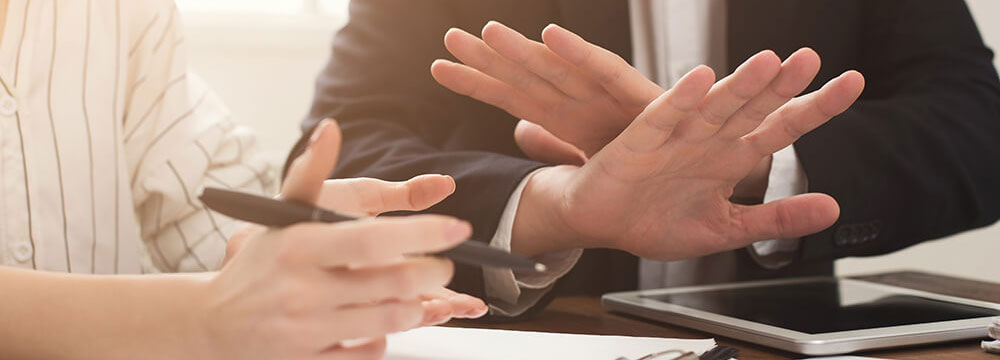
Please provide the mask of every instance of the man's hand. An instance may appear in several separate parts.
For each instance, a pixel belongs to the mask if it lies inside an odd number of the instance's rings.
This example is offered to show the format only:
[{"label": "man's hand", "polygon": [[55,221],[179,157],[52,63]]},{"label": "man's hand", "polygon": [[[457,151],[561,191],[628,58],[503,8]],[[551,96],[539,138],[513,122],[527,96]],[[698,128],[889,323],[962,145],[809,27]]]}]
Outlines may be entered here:
[{"label": "man's hand", "polygon": [[[665,91],[644,77],[619,58],[615,68],[632,70],[609,74],[605,68],[582,68],[569,62],[548,46],[530,40],[513,30],[496,22],[491,22],[483,28],[482,40],[460,29],[450,29],[445,36],[445,45],[465,66],[440,59],[432,65],[432,75],[443,85],[454,91],[502,108],[516,117],[533,122],[590,156],[596,153],[613,139],[654,99]],[[568,31],[551,25],[542,36],[547,40],[554,38],[562,41]],[[610,87],[605,89],[600,80]],[[592,72],[598,70],[605,73]]]},{"label": "man's hand", "polygon": [[[467,66],[440,60],[432,68],[432,73],[442,84],[456,91],[500,107],[523,119],[517,125],[514,135],[518,146],[532,159],[552,164],[582,166],[586,159],[619,134],[651,101],[665,91],[619,57],[605,50],[587,43],[576,35],[553,24],[542,33],[545,44],[538,43],[497,22],[490,22],[484,27],[481,39],[458,29],[451,29],[445,36],[446,47]],[[762,201],[766,189],[771,160],[769,156],[735,188],[734,198],[743,201]],[[787,73],[792,73],[800,79],[812,79],[819,70],[819,57],[810,49],[803,49],[788,59],[781,67]],[[575,56],[582,62],[600,61],[589,67],[577,66],[562,58],[556,51]],[[774,53],[766,50],[757,56],[775,57]],[[797,94],[807,86],[807,81],[801,88],[785,90]]]},{"label": "man's hand", "polygon": [[[561,149],[579,149],[590,158],[582,167],[558,166],[535,174],[527,185],[516,217],[512,245],[515,251],[530,256],[553,250],[578,247],[609,247],[623,249],[648,258],[668,260],[692,257],[737,248],[759,240],[804,236],[831,226],[840,213],[834,199],[820,194],[802,195],[758,206],[743,206],[729,202],[736,186],[752,172],[766,175],[767,157],[848,108],[860,94],[865,84],[860,74],[851,70],[816,92],[794,99],[809,84],[819,70],[819,57],[809,49],[800,50],[782,64],[774,52],[764,51],[749,59],[730,76],[716,83],[714,73],[706,67],[696,68],[665,93],[614,54],[589,43],[556,25],[543,31],[544,44],[534,42],[494,22],[484,29],[484,42],[454,29],[446,36],[446,44],[466,65],[437,60],[431,70],[437,80],[448,88],[499,107],[520,118],[531,120],[562,142]],[[535,138],[549,136],[536,130]],[[569,150],[562,157],[571,158]]]}]

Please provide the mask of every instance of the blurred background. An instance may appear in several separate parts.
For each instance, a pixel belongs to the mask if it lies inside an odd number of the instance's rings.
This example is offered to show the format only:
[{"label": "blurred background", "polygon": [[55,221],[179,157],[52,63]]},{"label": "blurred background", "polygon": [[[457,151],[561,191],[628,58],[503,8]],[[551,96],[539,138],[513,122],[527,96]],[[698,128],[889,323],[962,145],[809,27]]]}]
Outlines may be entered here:
[{"label": "blurred background", "polygon": [[[346,23],[348,0],[176,0],[183,11],[189,35],[187,39],[194,69],[214,87],[228,103],[236,119],[254,128],[264,149],[275,162],[281,162],[299,135],[298,124],[305,115],[312,100],[314,78],[327,61],[330,42],[335,31]],[[887,256],[843,259],[837,262],[837,273],[844,275],[899,270],[920,270],[989,281],[1000,281],[1000,224],[989,228],[968,232],[934,242],[928,242]],[[987,43],[993,49],[1000,49],[1000,0],[967,0]]]}]

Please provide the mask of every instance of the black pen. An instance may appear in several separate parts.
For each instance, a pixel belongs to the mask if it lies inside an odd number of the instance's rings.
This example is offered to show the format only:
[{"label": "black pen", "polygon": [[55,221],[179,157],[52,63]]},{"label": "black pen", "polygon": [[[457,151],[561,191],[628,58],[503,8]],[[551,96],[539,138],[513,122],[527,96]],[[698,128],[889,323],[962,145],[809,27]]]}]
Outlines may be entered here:
[{"label": "black pen", "polygon": [[[221,214],[243,221],[271,227],[283,227],[304,222],[317,222],[332,223],[357,220],[357,218],[336,213],[321,208],[294,202],[264,197],[241,192],[208,187],[203,192],[199,198],[205,206]],[[547,270],[544,265],[514,254],[490,247],[482,242],[466,241],[451,249],[433,255],[446,257],[456,262],[468,265],[504,268],[525,272],[541,272]]]}]

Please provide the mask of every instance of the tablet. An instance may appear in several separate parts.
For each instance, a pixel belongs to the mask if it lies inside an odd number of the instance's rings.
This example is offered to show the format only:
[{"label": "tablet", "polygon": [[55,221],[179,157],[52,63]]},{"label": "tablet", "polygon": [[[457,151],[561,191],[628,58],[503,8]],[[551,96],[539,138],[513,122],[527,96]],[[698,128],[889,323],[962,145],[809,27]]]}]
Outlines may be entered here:
[{"label": "tablet", "polygon": [[604,306],[612,310],[806,355],[835,355],[867,350],[968,339],[985,338],[992,318],[1000,315],[1000,304],[977,301],[851,279],[821,277],[752,282],[605,294],[602,299]]}]

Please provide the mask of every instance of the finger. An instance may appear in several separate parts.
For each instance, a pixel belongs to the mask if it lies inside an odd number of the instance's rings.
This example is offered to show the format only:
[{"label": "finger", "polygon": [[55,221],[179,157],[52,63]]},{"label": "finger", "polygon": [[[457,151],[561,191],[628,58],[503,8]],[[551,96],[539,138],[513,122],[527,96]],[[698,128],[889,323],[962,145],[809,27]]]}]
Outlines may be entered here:
[{"label": "finger", "polygon": [[420,299],[427,301],[437,299],[442,300],[446,300],[454,296],[458,295],[458,293],[445,287],[441,287],[420,295]]},{"label": "finger", "polygon": [[832,197],[822,194],[805,194],[779,200],[762,205],[750,206],[735,205],[733,234],[729,237],[732,241],[727,249],[716,249],[720,251],[746,246],[754,242],[769,239],[797,238],[819,232],[833,225],[839,216],[839,207],[837,203]]},{"label": "finger", "polygon": [[744,137],[747,142],[762,155],[769,155],[795,142],[798,138],[825,123],[835,116],[845,111],[858,99],[864,88],[864,77],[856,71],[848,71],[839,77],[828,82],[824,87],[817,91],[795,99],[786,104],[765,119],[759,128]]},{"label": "finger", "polygon": [[342,343],[332,347],[320,354],[320,359],[329,360],[364,360],[381,359],[384,355],[386,350],[387,344],[385,337],[380,337],[376,339],[370,339],[359,342],[354,341]]},{"label": "finger", "polygon": [[711,69],[705,66],[700,66],[687,74],[671,89],[653,101],[619,137],[621,144],[631,151],[639,153],[651,151],[657,149],[664,144],[671,135],[679,121],[688,117],[689,115],[702,100],[711,87],[714,80],[714,74]]},{"label": "finger", "polygon": [[575,66],[551,51],[548,47],[543,44],[529,39],[522,34],[496,21],[491,21],[483,28],[482,35],[483,39],[487,45],[512,63],[520,65],[547,82],[556,86],[561,92],[578,99],[589,99],[606,94],[600,85],[575,71]]},{"label": "finger", "polygon": [[433,299],[429,300],[424,300],[422,304],[424,311],[424,315],[422,320],[420,326],[433,326],[442,324],[451,320],[453,314],[451,305],[446,300],[440,299]]},{"label": "finger", "polygon": [[403,190],[389,194],[386,201],[391,204],[404,204],[410,206],[407,208],[392,206],[386,206],[386,209],[398,208],[398,210],[420,211],[431,207],[442,201],[455,192],[456,188],[455,180],[451,176],[443,175],[421,175],[409,180],[402,185]]},{"label": "finger", "polygon": [[635,107],[644,107],[663,93],[663,89],[648,79],[617,54],[587,42],[581,37],[555,24],[551,24],[543,30],[542,37],[545,44],[555,53],[572,64],[577,65],[585,74],[592,74],[595,80],[611,95],[624,105]]},{"label": "finger", "polygon": [[541,99],[547,102],[557,101],[564,98],[564,94],[540,77],[527,69],[521,64],[516,63],[499,54],[483,40],[460,29],[452,28],[445,34],[445,44],[447,49],[458,59],[465,64],[483,73],[506,83],[532,97]]},{"label": "finger", "polygon": [[435,291],[421,296],[425,301],[436,300],[447,301],[451,306],[454,318],[477,318],[486,314],[489,309],[485,302],[478,298],[469,295],[456,292],[443,287]]},{"label": "finger", "polygon": [[472,232],[471,226],[466,222],[448,217],[436,215],[420,215],[404,217],[378,218],[339,223],[334,225],[312,223],[295,225],[289,228],[285,235],[290,239],[287,251],[291,261],[305,260],[307,264],[329,267],[334,267],[357,263],[369,263],[395,259],[402,255],[427,254],[439,252],[451,248],[468,239]]},{"label": "finger", "polygon": [[779,75],[771,83],[765,91],[745,105],[729,120],[719,132],[720,136],[728,138],[736,138],[745,135],[759,126],[766,117],[806,89],[818,73],[821,63],[819,55],[811,49],[803,48],[791,55],[782,65]]},{"label": "finger", "polygon": [[331,288],[336,290],[337,304],[358,304],[395,299],[419,299],[421,295],[443,287],[449,283],[453,274],[453,264],[448,260],[429,257],[419,257],[410,259],[387,266],[367,267],[356,269],[339,269],[331,271],[332,283],[336,285]]},{"label": "finger", "polygon": [[586,156],[583,151],[571,144],[560,139],[539,125],[522,119],[517,125],[514,132],[515,141],[521,150],[530,158],[544,163],[560,165],[571,165],[582,166],[586,161]]},{"label": "finger", "polygon": [[318,201],[318,206],[346,214],[365,216],[375,216],[384,212],[397,211],[417,211],[424,210],[436,204],[452,194],[455,189],[455,182],[450,176],[442,175],[420,175],[404,182],[391,182],[369,178],[359,178],[328,180],[324,183],[322,192]]},{"label": "finger", "polygon": [[321,122],[313,132],[308,147],[299,157],[295,159],[289,169],[288,174],[281,188],[281,197],[285,199],[314,205],[322,189],[323,182],[331,175],[336,166],[341,142],[341,134],[337,125],[333,120],[328,119]]},{"label": "finger", "polygon": [[548,115],[543,107],[520,91],[506,83],[483,73],[471,67],[446,60],[438,59],[431,66],[432,75],[438,83],[456,93],[467,96],[502,109],[517,118],[545,119]]},{"label": "finger", "polygon": [[453,310],[453,317],[458,318],[462,318],[473,319],[481,317],[487,314],[489,309],[485,302],[478,298],[464,294],[455,294],[457,295],[448,299],[448,301],[451,305]]},{"label": "finger", "polygon": [[781,59],[772,51],[766,50],[751,57],[737,68],[734,73],[715,84],[700,107],[699,116],[714,129],[711,133],[715,133],[731,116],[752,99],[765,90],[775,77],[781,72]]},{"label": "finger", "polygon": [[330,316],[318,316],[317,321],[321,324],[326,324],[327,328],[326,337],[332,340],[339,341],[351,339],[376,338],[393,333],[409,330],[419,326],[423,318],[423,308],[419,300],[378,303],[369,305],[335,309]]}]

